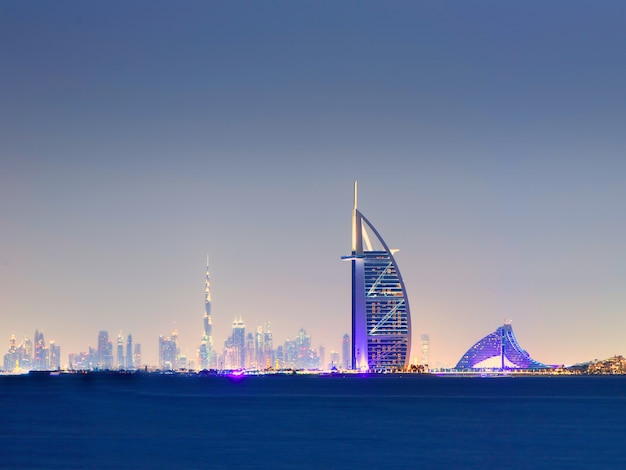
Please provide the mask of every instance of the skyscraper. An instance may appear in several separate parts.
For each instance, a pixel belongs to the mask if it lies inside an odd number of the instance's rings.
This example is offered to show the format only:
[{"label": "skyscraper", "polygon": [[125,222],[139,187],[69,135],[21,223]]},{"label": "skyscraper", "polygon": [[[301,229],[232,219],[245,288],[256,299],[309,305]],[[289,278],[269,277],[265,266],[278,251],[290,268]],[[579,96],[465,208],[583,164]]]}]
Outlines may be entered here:
[{"label": "skyscraper", "polygon": [[232,329],[232,343],[234,350],[233,368],[241,369],[245,368],[246,363],[245,352],[245,324],[241,318],[234,321]]},{"label": "skyscraper", "polygon": [[331,351],[330,358],[329,368],[333,368],[336,369],[340,366],[340,362],[339,353],[335,351]]},{"label": "skyscraper", "polygon": [[276,349],[276,354],[275,352],[276,360],[276,368],[278,369],[282,369],[285,367],[284,354],[284,349],[282,345],[279,345]]},{"label": "skyscraper", "polygon": [[255,334],[255,368],[262,369],[264,368],[264,340],[263,327],[260,325],[258,325]]},{"label": "skyscraper", "polygon": [[49,352],[49,368],[53,370],[60,370],[61,366],[61,353],[60,346],[56,345],[54,341],[50,341]]},{"label": "skyscraper", "polygon": [[428,366],[429,362],[429,347],[430,349],[429,340],[429,335],[427,334],[422,334],[421,337],[421,353],[420,364],[423,366]]},{"label": "skyscraper", "polygon": [[4,355],[4,366],[3,370],[9,372],[10,372],[19,367],[19,363],[17,350],[16,343],[16,339],[14,334],[12,334],[10,339],[10,343],[8,352]]},{"label": "skyscraper", "polygon": [[369,221],[357,208],[357,182],[354,184],[354,204],[352,218],[352,254],[343,258],[351,261],[352,269],[352,368],[364,371],[370,370],[381,371],[401,370],[408,367],[411,344],[411,325],[410,312],[407,294],[394,254],[398,250],[390,250],[378,232]]},{"label": "skyscraper", "polygon": [[284,344],[284,367],[293,369],[297,368],[298,352],[296,342],[295,340],[286,340]]},{"label": "skyscraper", "polygon": [[124,349],[123,338],[121,334],[122,333],[119,333],[117,339],[117,349],[116,347],[117,359],[116,368],[119,370],[124,368],[125,363],[124,354]]},{"label": "skyscraper", "polygon": [[133,361],[133,365],[135,369],[140,369],[142,364],[141,365],[142,360],[141,349],[141,344],[136,343],[134,347]]},{"label": "skyscraper", "polygon": [[311,337],[307,333],[305,329],[301,328],[295,341],[296,357],[295,367],[299,369],[314,369],[319,368],[320,364],[319,361],[319,357],[316,350],[311,347]]},{"label": "skyscraper", "polygon": [[205,311],[203,319],[204,331],[201,344],[199,348],[198,360],[201,369],[207,369],[214,366],[214,357],[212,331],[211,300],[210,281],[209,258],[207,254],[207,262],[205,282],[205,296],[204,300],[205,304]]},{"label": "skyscraper", "polygon": [[98,339],[98,368],[102,370],[108,370],[112,369],[113,365],[113,353],[112,342],[109,341],[109,336],[107,331],[103,330],[99,332]]},{"label": "skyscraper", "polygon": [[179,368],[178,359],[179,354],[178,341],[178,331],[174,330],[170,337],[163,336],[159,336],[159,367],[163,370],[176,370]]},{"label": "skyscraper", "polygon": [[267,369],[275,367],[273,344],[273,334],[271,330],[271,323],[267,322],[263,338],[263,354],[264,362],[261,367],[263,369]]},{"label": "skyscraper", "polygon": [[255,346],[254,335],[250,332],[246,334],[245,349],[245,364],[247,369],[252,369],[256,368],[255,351]]},{"label": "skyscraper", "polygon": [[131,370],[134,368],[133,365],[133,358],[132,339],[132,335],[128,333],[127,340],[126,353],[125,362],[125,366],[126,370]]},{"label": "skyscraper", "polygon": [[351,354],[350,341],[350,337],[346,332],[342,339],[342,363],[341,365],[344,370],[348,370],[351,369],[352,363]]},{"label": "skyscraper", "polygon": [[32,366],[34,370],[46,370],[48,367],[48,351],[46,347],[44,338],[44,334],[37,329],[34,336],[34,350],[33,361]]},{"label": "skyscraper", "polygon": [[33,343],[29,338],[25,337],[22,343],[18,349],[21,351],[21,358],[20,367],[23,369],[29,369],[32,367],[33,347]]}]

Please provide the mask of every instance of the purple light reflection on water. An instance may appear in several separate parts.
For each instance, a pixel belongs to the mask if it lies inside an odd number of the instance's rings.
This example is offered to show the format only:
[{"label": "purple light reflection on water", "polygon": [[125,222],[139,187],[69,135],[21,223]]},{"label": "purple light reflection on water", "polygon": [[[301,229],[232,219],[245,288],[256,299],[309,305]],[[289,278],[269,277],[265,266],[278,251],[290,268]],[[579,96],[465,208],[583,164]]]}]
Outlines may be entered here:
[{"label": "purple light reflection on water", "polygon": [[240,381],[245,375],[245,371],[243,370],[235,370],[228,373],[227,376],[228,377],[233,381]]}]

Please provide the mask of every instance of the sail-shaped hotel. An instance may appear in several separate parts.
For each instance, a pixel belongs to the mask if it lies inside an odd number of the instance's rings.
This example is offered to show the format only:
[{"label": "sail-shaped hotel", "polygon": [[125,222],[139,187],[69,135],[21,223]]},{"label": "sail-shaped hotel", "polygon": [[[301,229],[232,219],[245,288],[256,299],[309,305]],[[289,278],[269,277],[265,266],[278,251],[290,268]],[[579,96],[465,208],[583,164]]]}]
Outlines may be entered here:
[{"label": "sail-shaped hotel", "polygon": [[351,261],[352,269],[352,368],[361,371],[398,371],[408,367],[411,348],[411,323],[409,303],[404,283],[394,256],[395,250],[391,250],[371,223],[357,208],[357,182],[354,184],[354,204],[352,218],[352,254],[342,258]]}]

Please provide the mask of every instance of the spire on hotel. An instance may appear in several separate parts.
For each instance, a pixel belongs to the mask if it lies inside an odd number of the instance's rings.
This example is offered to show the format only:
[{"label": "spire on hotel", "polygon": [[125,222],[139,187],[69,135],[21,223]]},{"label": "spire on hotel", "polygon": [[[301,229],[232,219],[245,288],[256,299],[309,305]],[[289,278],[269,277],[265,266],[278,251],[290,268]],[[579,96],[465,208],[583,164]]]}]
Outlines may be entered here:
[{"label": "spire on hotel", "polygon": [[360,214],[358,210],[358,183],[355,179],[354,186],[354,198],[352,220],[352,254],[360,254],[363,252],[362,233],[362,224],[360,218]]}]

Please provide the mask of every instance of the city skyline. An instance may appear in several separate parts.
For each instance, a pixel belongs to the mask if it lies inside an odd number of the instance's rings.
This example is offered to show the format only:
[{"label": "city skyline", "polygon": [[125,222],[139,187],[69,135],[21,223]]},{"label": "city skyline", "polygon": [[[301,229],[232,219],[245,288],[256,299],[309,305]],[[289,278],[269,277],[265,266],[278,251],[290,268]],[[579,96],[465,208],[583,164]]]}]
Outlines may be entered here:
[{"label": "city skyline", "polygon": [[272,322],[274,338],[281,341],[303,328],[327,351],[341,351],[341,336],[350,330],[350,277],[339,258],[350,250],[351,184],[357,179],[362,187],[361,205],[395,248],[411,304],[414,358],[421,334],[429,334],[428,355],[432,364],[454,365],[473,342],[507,318],[512,319],[517,338],[538,362],[571,364],[626,353],[626,222],[625,217],[626,123],[626,63],[619,60],[626,37],[623,3],[550,2],[515,4],[492,2],[413,2],[338,4],[333,2],[248,4],[217,3],[177,6],[141,0],[123,7],[67,1],[54,4],[5,3],[0,14],[2,71],[0,89],[0,342],[42,331],[67,353],[84,350],[100,331],[132,333],[147,363],[158,362],[158,337],[178,329],[182,352],[193,357],[203,334],[203,276],[206,252],[211,253],[212,329],[215,345],[230,334],[233,319],[243,317],[248,326]]}]

